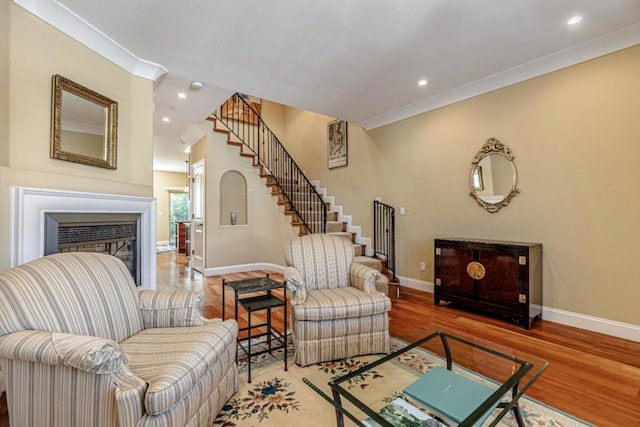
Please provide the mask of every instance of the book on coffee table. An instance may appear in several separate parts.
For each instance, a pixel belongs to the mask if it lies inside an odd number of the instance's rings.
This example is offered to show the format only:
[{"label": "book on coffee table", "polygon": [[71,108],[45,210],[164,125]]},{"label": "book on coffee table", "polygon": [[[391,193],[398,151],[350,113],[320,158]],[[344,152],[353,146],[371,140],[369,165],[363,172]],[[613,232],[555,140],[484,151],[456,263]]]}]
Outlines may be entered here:
[{"label": "book on coffee table", "polygon": [[[437,366],[405,388],[404,393],[410,398],[430,409],[440,418],[456,425],[464,420],[494,393],[494,390],[484,385],[458,374],[441,367]],[[473,425],[480,427],[498,403],[494,406]]]},{"label": "book on coffee table", "polygon": [[[407,427],[448,427],[429,415],[421,411],[400,397],[399,397],[388,404],[379,411],[380,416],[392,424]],[[366,426],[371,427],[378,427],[381,425],[369,417],[361,422]]]}]

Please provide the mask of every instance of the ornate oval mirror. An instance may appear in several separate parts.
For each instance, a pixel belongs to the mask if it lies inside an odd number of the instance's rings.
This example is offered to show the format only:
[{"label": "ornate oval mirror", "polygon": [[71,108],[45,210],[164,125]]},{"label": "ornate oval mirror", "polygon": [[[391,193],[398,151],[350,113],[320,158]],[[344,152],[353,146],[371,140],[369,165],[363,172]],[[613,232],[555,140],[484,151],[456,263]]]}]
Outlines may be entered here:
[{"label": "ornate oval mirror", "polygon": [[52,111],[51,158],[111,169],[116,169],[117,163],[117,102],[59,75],[54,75],[52,83]]},{"label": "ornate oval mirror", "polygon": [[489,138],[475,156],[473,160],[470,175],[470,185],[471,189],[470,196],[474,198],[478,204],[491,213],[495,213],[508,204],[514,196],[521,191],[517,188],[518,175],[511,150],[495,138]]}]

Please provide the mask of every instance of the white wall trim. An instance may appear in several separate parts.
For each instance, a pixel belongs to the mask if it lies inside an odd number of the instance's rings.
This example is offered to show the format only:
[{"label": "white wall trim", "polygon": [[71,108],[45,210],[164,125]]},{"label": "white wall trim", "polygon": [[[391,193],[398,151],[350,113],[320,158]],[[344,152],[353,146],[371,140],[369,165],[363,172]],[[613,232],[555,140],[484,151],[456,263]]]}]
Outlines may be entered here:
[{"label": "white wall trim", "polygon": [[243,264],[227,266],[218,267],[214,267],[205,269],[205,276],[214,276],[219,275],[230,274],[259,270],[263,270],[270,271],[282,274],[284,273],[285,267],[280,265],[269,263],[251,263],[247,264]]},{"label": "white wall trim", "polygon": [[401,276],[397,276],[398,279],[401,285],[402,286],[430,293],[433,293],[434,287],[433,283],[417,279]]},{"label": "white wall trim", "polygon": [[640,42],[640,24],[635,24],[603,36],[531,61],[526,63],[467,84],[462,86],[380,115],[370,118],[361,122],[364,129],[369,130],[429,111],[482,94],[486,93],[529,79],[539,76],[616,51],[636,45]]},{"label": "white wall trim", "polygon": [[[549,307],[542,306],[542,317],[544,320],[608,335],[633,341],[640,342],[640,326],[615,321]],[[401,286],[428,292],[433,293],[434,287],[433,283],[403,276],[398,276]]]},{"label": "white wall trim", "polygon": [[621,338],[637,342],[640,342],[640,326],[577,313],[549,307],[542,307],[542,319],[591,331]]},{"label": "white wall trim", "polygon": [[158,246],[166,246],[170,245],[170,242],[165,240],[163,241],[157,241],[156,244]]},{"label": "white wall trim", "polygon": [[134,75],[155,81],[162,75],[167,73],[167,69],[160,65],[141,59],[82,18],[60,3],[54,0],[12,0],[18,5],[84,45]]}]

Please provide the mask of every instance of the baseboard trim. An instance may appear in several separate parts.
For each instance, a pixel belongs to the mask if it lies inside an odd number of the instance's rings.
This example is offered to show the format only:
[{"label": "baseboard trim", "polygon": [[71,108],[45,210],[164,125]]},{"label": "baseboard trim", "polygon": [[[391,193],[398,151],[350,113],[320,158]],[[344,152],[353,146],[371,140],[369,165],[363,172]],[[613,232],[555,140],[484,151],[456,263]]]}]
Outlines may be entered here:
[{"label": "baseboard trim", "polygon": [[434,287],[433,283],[413,278],[406,277],[402,276],[397,276],[401,286],[403,286],[414,289],[424,291],[430,293],[434,293]]},{"label": "baseboard trim", "polygon": [[[565,325],[587,330],[637,342],[640,342],[640,326],[611,320],[568,311],[550,307],[542,306],[542,318],[545,320]],[[434,287],[433,283],[408,277],[398,276],[401,286],[423,291],[433,293]]]},{"label": "baseboard trim", "polygon": [[542,318],[546,320],[591,331],[629,340],[637,342],[640,342],[640,326],[611,320],[582,314],[549,307],[542,307]]},{"label": "baseboard trim", "polygon": [[167,246],[171,243],[168,241],[157,241],[157,246]]},{"label": "baseboard trim", "polygon": [[259,270],[263,270],[272,271],[278,273],[283,274],[285,267],[280,265],[269,263],[251,263],[249,264],[245,264],[228,266],[218,267],[209,268],[205,269],[205,276],[213,276],[227,274],[231,274],[235,273]]}]

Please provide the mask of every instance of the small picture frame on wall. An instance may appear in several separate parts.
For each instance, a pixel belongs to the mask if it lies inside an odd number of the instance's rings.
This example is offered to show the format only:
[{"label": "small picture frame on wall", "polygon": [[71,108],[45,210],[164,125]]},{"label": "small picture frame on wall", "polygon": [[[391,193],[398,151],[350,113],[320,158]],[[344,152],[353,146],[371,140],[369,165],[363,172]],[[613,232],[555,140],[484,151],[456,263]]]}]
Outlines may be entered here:
[{"label": "small picture frame on wall", "polygon": [[343,120],[336,120],[328,123],[328,151],[327,155],[328,159],[328,168],[330,169],[349,165],[348,164],[348,154],[347,121]]}]

